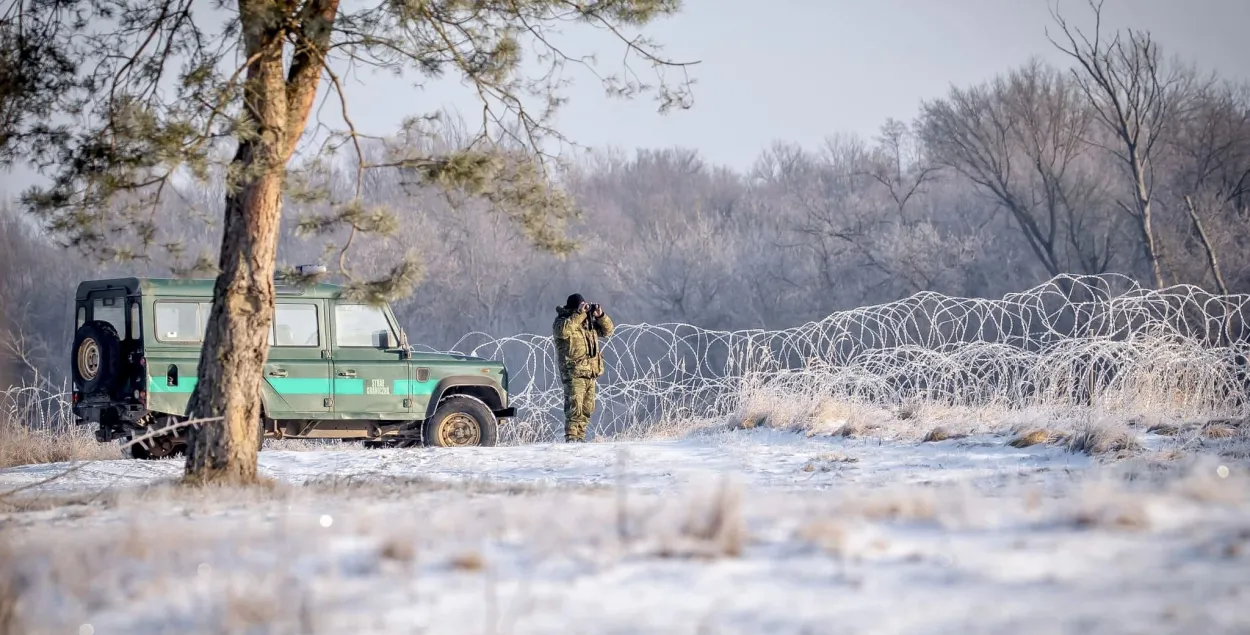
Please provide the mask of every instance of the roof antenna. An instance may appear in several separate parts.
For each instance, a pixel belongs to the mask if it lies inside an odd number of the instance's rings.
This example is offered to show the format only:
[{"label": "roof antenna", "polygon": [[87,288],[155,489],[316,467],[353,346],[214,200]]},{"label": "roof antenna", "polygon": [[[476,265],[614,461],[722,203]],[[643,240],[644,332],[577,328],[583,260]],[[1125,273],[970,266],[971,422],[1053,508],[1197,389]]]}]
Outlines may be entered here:
[{"label": "roof antenna", "polygon": [[323,265],[303,264],[290,269],[282,270],[275,270],[274,275],[275,284],[282,285],[302,286],[317,282],[319,277],[327,273],[327,268]]},{"label": "roof antenna", "polygon": [[297,266],[296,269],[299,274],[306,276],[310,276],[324,274],[328,271],[325,265],[320,265],[306,264]]}]

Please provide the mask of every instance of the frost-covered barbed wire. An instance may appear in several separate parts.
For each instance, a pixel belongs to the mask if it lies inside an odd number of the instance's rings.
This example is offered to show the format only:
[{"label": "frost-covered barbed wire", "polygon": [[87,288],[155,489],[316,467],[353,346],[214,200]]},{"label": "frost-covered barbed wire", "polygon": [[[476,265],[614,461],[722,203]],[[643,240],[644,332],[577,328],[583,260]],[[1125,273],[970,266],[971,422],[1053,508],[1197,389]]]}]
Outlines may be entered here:
[{"label": "frost-covered barbed wire", "polygon": [[44,386],[11,386],[0,390],[0,422],[20,422],[23,426],[31,429],[53,433],[61,433],[72,429],[74,419],[67,386],[58,391]]},{"label": "frost-covered barbed wire", "polygon": [[[1191,285],[1148,290],[1123,275],[1060,276],[1031,289],[997,299],[961,298],[925,292],[894,302],[834,313],[825,319],[785,330],[712,331],[685,324],[622,324],[603,346],[609,372],[602,378],[594,427],[598,434],[616,434],[660,421],[728,416],[758,391],[782,391],[886,407],[920,403],[976,408],[1081,408],[1122,415],[1229,416],[1246,408],[1245,362],[1250,295],[1216,296]],[[499,338],[472,332],[452,347],[452,352],[503,360],[510,370],[510,393],[521,414],[504,437],[515,442],[550,439],[561,430],[563,397],[550,335],[530,334]]]}]

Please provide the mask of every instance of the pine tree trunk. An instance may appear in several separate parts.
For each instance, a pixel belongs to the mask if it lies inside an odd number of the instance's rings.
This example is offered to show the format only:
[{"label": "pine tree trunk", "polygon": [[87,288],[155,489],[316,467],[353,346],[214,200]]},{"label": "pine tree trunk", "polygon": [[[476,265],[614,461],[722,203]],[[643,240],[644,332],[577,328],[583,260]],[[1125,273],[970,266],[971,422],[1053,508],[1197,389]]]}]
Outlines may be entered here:
[{"label": "pine tree trunk", "polygon": [[268,353],[268,334],[273,315],[274,291],[273,279],[280,212],[282,178],[280,174],[263,176],[238,195],[226,197],[226,223],[220,260],[221,272],[217,279],[196,386],[188,407],[191,418],[223,418],[191,429],[186,468],[186,479],[200,483],[210,482],[244,484],[256,481],[260,425],[260,385],[264,361]]},{"label": "pine tree trunk", "polygon": [[256,481],[260,425],[260,384],[274,308],[274,272],[287,158],[287,103],[280,30],[273,19],[264,17],[267,1],[239,2],[246,50],[256,60],[249,66],[245,92],[245,118],[255,126],[256,132],[241,138],[230,170],[239,175],[226,197],[225,222],[212,308],[206,330],[196,387],[187,406],[190,418],[222,418],[190,429],[185,479],[194,483],[248,484]]}]

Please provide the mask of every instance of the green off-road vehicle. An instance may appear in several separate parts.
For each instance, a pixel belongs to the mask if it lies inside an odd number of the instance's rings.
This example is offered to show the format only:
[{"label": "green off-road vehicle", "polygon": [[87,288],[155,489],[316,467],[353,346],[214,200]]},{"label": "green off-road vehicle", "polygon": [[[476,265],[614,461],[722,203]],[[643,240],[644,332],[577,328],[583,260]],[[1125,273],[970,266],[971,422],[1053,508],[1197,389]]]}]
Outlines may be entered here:
[{"label": "green off-road vehicle", "polygon": [[[389,307],[376,307],[343,299],[338,285],[323,284],[292,286],[279,283],[261,390],[263,438],[360,439],[371,445],[493,446],[497,440],[498,420],[516,415],[508,402],[508,375],[503,363],[467,356],[413,352]],[[214,286],[214,280],[126,278],[81,282],[76,293],[76,331],[72,348],[73,410],[78,424],[98,424],[97,441],[127,440],[185,420],[187,403],[194,387]],[[185,428],[178,429],[130,447],[134,458],[163,458],[185,450]],[[304,272],[325,270],[301,267]]]}]

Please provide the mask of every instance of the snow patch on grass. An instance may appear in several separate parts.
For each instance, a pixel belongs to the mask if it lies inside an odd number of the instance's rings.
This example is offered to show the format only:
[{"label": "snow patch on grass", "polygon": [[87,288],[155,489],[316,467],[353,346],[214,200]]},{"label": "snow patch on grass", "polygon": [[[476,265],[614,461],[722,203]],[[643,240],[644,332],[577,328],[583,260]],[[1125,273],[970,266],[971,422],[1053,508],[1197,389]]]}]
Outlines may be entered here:
[{"label": "snow patch on grass", "polygon": [[[847,631],[883,633],[999,632],[1046,633],[1079,628],[1086,632],[1150,631],[1165,623],[1179,632],[1230,633],[1250,626],[1250,615],[1241,610],[1250,582],[1245,572],[1250,550],[1250,477],[1242,466],[1222,472],[1201,461],[1170,467],[1162,482],[1149,487],[1110,471],[1042,484],[1039,478],[995,486],[985,478],[924,487],[903,483],[849,484],[828,491],[779,487],[711,474],[659,493],[632,488],[639,462],[630,460],[621,484],[606,487],[504,486],[371,476],[280,482],[272,488],[191,490],[160,482],[103,504],[86,499],[52,510],[7,515],[3,535],[6,552],[0,588],[18,589],[15,622],[31,632],[74,632],[86,622],[97,632],[343,632],[682,633],[819,632],[834,622]],[[863,446],[859,464],[879,458]]]},{"label": "snow patch on grass", "polygon": [[[485,448],[345,450],[272,444],[259,456],[268,487],[241,489],[180,487],[181,461],[99,461],[0,502],[0,596],[0,621],[8,605],[15,632],[74,632],[85,623],[97,632],[426,633],[686,633],[823,632],[832,623],[849,632],[890,633],[1124,631],[1245,632],[1250,618],[1241,608],[1250,589],[1250,468],[1213,450],[1229,438],[1162,435],[1124,424],[1143,449],[1123,455],[1074,452],[1065,440],[1011,445],[1034,422],[1022,422],[1014,434],[929,435],[929,440],[786,432],[767,425],[734,432],[719,428],[668,440]],[[66,463],[0,469],[0,493],[65,472]]]}]

